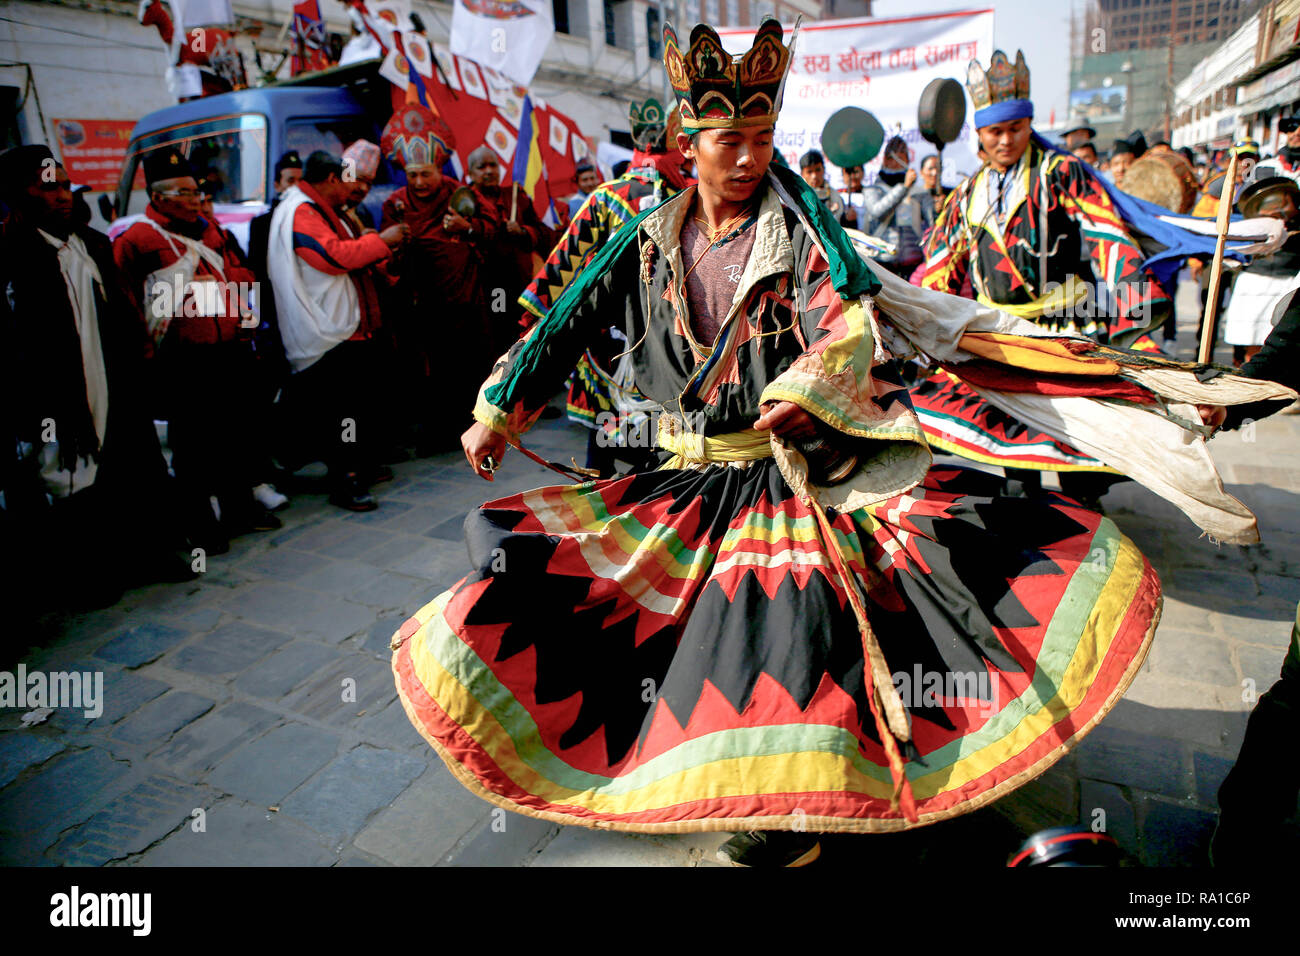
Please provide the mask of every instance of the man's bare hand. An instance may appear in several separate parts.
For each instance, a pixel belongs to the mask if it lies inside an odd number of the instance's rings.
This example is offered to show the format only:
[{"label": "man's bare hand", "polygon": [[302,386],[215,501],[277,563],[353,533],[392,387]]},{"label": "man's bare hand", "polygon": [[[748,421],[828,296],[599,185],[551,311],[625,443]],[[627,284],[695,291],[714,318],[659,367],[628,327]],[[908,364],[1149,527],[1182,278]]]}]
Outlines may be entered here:
[{"label": "man's bare hand", "polygon": [[808,413],[792,402],[768,402],[760,406],[761,415],[754,423],[753,427],[758,430],[770,430],[783,439],[790,439],[800,441],[812,438],[815,434],[814,419]]},{"label": "man's bare hand", "polygon": [[522,226],[516,221],[510,220],[505,225],[506,231],[512,235],[521,235],[524,231]]},{"label": "man's bare hand", "polygon": [[904,184],[906,189],[910,189],[916,181],[918,175],[916,170],[909,167],[905,174]]},{"label": "man's bare hand", "polygon": [[471,223],[458,213],[448,208],[443,220],[443,230],[449,233],[461,233],[468,232],[471,227]]},{"label": "man's bare hand", "polygon": [[1226,407],[1222,405],[1207,405],[1202,404],[1196,406],[1199,415],[1203,424],[1216,430],[1223,424],[1226,419],[1227,411]]},{"label": "man's bare hand", "polygon": [[407,240],[410,234],[410,227],[404,223],[400,223],[388,227],[379,233],[380,238],[387,244],[390,249],[397,247]]},{"label": "man's bare hand", "polygon": [[493,481],[493,473],[481,466],[490,455],[499,467],[508,446],[505,437],[477,422],[463,433],[461,440],[466,457],[475,473],[486,480]]}]

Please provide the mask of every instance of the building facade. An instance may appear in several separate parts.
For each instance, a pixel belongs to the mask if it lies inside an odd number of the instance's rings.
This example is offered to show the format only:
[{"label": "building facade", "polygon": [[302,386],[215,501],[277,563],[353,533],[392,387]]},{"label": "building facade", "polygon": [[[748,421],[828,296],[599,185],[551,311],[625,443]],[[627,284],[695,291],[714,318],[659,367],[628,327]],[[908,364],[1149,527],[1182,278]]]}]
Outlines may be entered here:
[{"label": "building facade", "polygon": [[1072,21],[1070,86],[1070,120],[1089,124],[1098,131],[1097,141],[1104,152],[1113,140],[1140,129],[1149,142],[1172,138],[1176,112],[1176,79],[1188,75],[1198,63],[1218,50],[1258,8],[1258,0],[1088,0],[1076,9]]},{"label": "building facade", "polygon": [[1261,10],[1257,28],[1255,66],[1238,80],[1237,101],[1244,130],[1261,144],[1265,152],[1274,152],[1284,144],[1278,129],[1279,119],[1300,114],[1300,0],[1277,0]]},{"label": "building facade", "polygon": [[1256,24],[1253,17],[1236,30],[1221,46],[1197,63],[1175,87],[1175,116],[1172,143],[1176,149],[1185,146],[1199,149],[1221,149],[1230,146],[1240,132],[1237,82],[1255,66]]},{"label": "building facade", "polygon": [[1300,91],[1300,0],[1276,0],[1265,4],[1220,47],[1195,65],[1177,86],[1174,145],[1221,149],[1242,138],[1255,138],[1266,155],[1281,146],[1277,125],[1279,118],[1296,114]]}]

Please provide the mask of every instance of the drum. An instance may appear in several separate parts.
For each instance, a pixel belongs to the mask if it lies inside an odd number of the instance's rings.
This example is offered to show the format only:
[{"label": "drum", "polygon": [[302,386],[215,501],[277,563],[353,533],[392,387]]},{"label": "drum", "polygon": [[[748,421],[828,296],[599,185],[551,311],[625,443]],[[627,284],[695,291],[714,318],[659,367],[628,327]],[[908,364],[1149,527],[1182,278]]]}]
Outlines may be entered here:
[{"label": "drum", "polygon": [[1190,212],[1197,199],[1198,185],[1194,169],[1181,154],[1170,151],[1149,152],[1148,152],[1130,166],[1124,175],[1122,188],[1124,192],[1156,204],[1176,213],[1185,214]]}]

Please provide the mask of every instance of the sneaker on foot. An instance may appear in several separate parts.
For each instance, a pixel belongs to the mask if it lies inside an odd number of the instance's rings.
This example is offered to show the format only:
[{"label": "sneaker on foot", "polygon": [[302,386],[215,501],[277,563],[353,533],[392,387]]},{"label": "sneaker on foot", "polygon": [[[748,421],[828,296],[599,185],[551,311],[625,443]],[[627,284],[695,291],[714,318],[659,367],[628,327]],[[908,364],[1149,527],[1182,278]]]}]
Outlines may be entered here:
[{"label": "sneaker on foot", "polygon": [[773,868],[771,867],[802,867],[814,861],[820,856],[820,842],[818,834],[787,831],[747,831],[735,835],[719,848],[718,856],[721,861],[736,866]]},{"label": "sneaker on foot", "polygon": [[269,511],[277,511],[289,505],[289,499],[268,483],[261,483],[252,489],[253,497],[261,506]]}]

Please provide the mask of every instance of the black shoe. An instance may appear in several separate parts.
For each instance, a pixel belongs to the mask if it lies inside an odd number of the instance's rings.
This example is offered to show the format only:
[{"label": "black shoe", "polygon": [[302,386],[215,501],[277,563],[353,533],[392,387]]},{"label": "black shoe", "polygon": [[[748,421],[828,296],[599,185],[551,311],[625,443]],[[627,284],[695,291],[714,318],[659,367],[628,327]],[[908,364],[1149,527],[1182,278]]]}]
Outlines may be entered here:
[{"label": "black shoe", "polygon": [[787,831],[749,831],[736,834],[719,848],[718,856],[721,861],[736,866],[771,868],[778,867],[800,867],[810,864],[818,858],[821,850],[818,834]]},{"label": "black shoe", "polygon": [[371,485],[392,481],[394,478],[394,472],[388,465],[380,464],[369,470],[366,474],[367,483]]},{"label": "black shoe", "polygon": [[199,576],[193,569],[191,563],[170,552],[166,552],[159,556],[150,558],[142,562],[134,569],[134,573],[127,578],[128,587],[140,586],[157,583],[181,583],[195,580]]},{"label": "black shoe", "polygon": [[543,408],[540,417],[543,419],[552,420],[560,418],[563,413],[561,410],[549,405]]},{"label": "black shoe", "polygon": [[258,532],[282,529],[282,521],[268,509],[260,506],[253,510],[249,522],[250,530]]},{"label": "black shoe", "polygon": [[235,537],[252,532],[262,532],[281,529],[282,525],[281,520],[262,505],[253,505],[242,515],[227,522],[223,522],[228,537]]},{"label": "black shoe", "polygon": [[353,473],[348,475],[343,485],[338,488],[329,498],[329,502],[334,505],[355,512],[366,512],[378,509],[378,503],[360,482],[357,475]]}]

